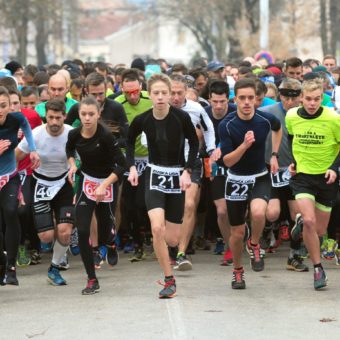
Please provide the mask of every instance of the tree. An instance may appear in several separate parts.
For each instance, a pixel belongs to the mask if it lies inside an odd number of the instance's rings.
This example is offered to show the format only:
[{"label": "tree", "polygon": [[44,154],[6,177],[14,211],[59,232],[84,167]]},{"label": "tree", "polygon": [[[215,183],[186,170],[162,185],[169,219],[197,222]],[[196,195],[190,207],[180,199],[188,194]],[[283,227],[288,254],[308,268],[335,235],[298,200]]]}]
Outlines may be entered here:
[{"label": "tree", "polygon": [[156,14],[160,15],[162,20],[178,20],[179,24],[190,30],[195,37],[198,43],[205,52],[209,60],[218,59],[222,60],[227,59],[239,59],[244,54],[241,47],[238,26],[240,18],[249,22],[247,29],[253,32],[258,30],[258,15],[254,15],[258,10],[259,0],[213,0],[209,1],[197,0],[193,1],[189,0],[175,0],[171,1],[163,0],[156,0]]}]

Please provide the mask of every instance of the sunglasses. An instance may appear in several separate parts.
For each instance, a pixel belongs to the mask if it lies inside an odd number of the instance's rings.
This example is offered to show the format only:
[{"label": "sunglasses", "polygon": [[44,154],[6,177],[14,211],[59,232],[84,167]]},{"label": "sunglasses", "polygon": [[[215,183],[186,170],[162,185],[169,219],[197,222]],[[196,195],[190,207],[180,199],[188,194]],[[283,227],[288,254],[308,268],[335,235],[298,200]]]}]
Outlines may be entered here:
[{"label": "sunglasses", "polygon": [[138,89],[128,90],[124,90],[123,88],[123,92],[126,94],[131,95],[135,95],[139,94],[140,90],[139,87]]}]

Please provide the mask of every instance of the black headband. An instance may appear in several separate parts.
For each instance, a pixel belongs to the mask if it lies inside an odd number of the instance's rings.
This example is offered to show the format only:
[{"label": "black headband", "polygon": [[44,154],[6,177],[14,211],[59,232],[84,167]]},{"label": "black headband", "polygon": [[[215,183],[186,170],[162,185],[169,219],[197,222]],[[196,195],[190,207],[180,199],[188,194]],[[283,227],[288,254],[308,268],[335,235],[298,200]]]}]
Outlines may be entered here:
[{"label": "black headband", "polygon": [[301,90],[287,89],[283,88],[279,88],[279,92],[281,96],[282,95],[288,97],[297,97],[301,94]]}]

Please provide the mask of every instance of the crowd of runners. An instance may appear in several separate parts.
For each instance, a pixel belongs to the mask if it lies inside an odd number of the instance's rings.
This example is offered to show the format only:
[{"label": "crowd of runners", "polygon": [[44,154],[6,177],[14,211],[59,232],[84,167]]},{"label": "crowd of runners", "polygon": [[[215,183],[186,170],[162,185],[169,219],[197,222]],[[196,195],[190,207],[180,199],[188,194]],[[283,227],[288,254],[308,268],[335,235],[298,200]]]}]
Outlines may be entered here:
[{"label": "crowd of runners", "polygon": [[171,65],[164,59],[135,59],[130,65],[66,60],[61,65],[23,66],[14,61],[7,63],[0,73],[0,285],[19,285],[16,268],[41,264],[41,253],[51,252],[51,262],[47,270],[48,283],[58,286],[67,285],[61,271],[69,269],[72,257],[80,254],[87,276],[87,284],[81,293],[85,296],[100,291],[97,274],[105,260],[110,266],[119,265],[119,251],[130,253],[129,261],[141,263],[148,256],[156,257],[164,275],[159,298],[170,298],[176,295],[175,271],[193,270],[192,255],[198,250],[209,250],[213,245],[214,253],[221,256],[221,265],[231,267],[231,288],[246,289],[246,282],[242,261],[244,248],[248,251],[252,270],[259,272],[264,270],[266,253],[275,251],[283,241],[289,242],[288,258],[282,267],[297,272],[309,272],[309,266],[303,260],[310,257],[314,288],[318,290],[327,285],[327,277],[320,258],[340,264],[340,198],[339,183],[340,155],[340,69],[334,56],[328,55],[321,61],[314,59],[302,60],[296,57],[275,63],[270,55],[264,54],[235,63],[209,62],[203,58],[194,61],[190,68],[180,63]]}]

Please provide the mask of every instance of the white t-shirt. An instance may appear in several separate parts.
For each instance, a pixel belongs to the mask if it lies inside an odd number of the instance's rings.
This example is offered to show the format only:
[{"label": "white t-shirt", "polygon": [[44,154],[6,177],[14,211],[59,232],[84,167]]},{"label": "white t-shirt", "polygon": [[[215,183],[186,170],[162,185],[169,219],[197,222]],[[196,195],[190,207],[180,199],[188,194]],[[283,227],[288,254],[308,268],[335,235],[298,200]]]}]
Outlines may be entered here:
[{"label": "white t-shirt", "polygon": [[[68,170],[68,165],[66,153],[65,149],[69,131],[73,129],[70,125],[64,124],[64,129],[63,133],[58,136],[53,136],[48,133],[46,128],[46,124],[39,126],[32,131],[33,137],[36,147],[37,152],[40,158],[41,166],[34,171],[46,177],[54,178],[60,176]],[[29,153],[29,148],[26,139],[25,137],[18,146],[19,149],[25,153]]]}]

